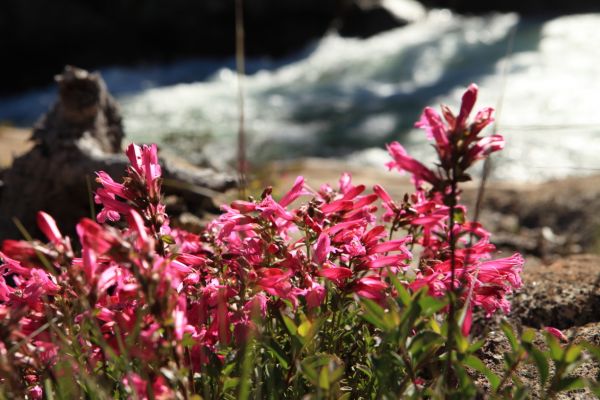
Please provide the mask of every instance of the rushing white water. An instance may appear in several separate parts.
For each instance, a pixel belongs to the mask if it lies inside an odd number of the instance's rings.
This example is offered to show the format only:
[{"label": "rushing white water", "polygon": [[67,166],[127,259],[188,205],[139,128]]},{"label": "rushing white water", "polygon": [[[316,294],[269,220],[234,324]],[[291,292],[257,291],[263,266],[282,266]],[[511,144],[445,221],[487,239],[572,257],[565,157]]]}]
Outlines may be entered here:
[{"label": "rushing white water", "polygon": [[[567,16],[548,21],[523,21],[513,14],[498,14],[481,17],[462,17],[443,10],[433,10],[408,26],[365,39],[347,39],[331,34],[295,58],[274,63],[267,60],[249,60],[250,75],[243,81],[246,107],[246,132],[250,143],[248,152],[254,162],[301,156],[327,156],[346,157],[354,162],[381,165],[387,159],[382,148],[387,141],[398,140],[419,156],[431,157],[431,151],[422,133],[411,128],[424,106],[445,103],[456,109],[463,90],[472,81],[481,87],[479,106],[493,105],[499,109],[497,129],[507,138],[507,149],[495,164],[494,177],[501,179],[537,180],[600,170],[600,114],[597,100],[600,90],[600,14]],[[204,159],[221,166],[235,157],[238,114],[237,97],[237,79],[231,60],[227,65],[201,60],[147,68],[129,69],[115,68],[102,71],[109,86],[122,104],[129,139],[140,141],[157,141],[197,161]],[[32,103],[45,104],[51,96],[49,90],[11,99],[0,100],[0,119],[26,119]]]}]

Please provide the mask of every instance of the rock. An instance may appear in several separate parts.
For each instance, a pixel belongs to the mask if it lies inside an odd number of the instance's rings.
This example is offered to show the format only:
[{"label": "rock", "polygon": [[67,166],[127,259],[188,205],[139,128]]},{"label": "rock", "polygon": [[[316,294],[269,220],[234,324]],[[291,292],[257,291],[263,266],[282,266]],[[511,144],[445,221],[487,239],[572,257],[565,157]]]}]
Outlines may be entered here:
[{"label": "rock", "polygon": [[89,147],[91,151],[97,150],[107,154],[121,153],[121,143],[124,137],[121,117],[118,105],[109,93],[104,82],[98,73],[93,73],[67,65],[62,74],[55,77],[59,90],[59,98],[48,114],[44,115],[34,127],[31,139],[43,148],[45,152],[54,153],[75,143]]},{"label": "rock", "polygon": [[344,10],[340,18],[338,30],[340,35],[348,37],[357,37],[366,38],[381,32],[406,25],[409,22],[400,18],[396,15],[380,1],[361,1],[357,0],[351,2]]},{"label": "rock", "polygon": [[[35,221],[36,212],[40,209],[53,215],[66,233],[73,235],[75,225],[79,219],[92,214],[93,204],[91,191],[94,186],[95,171],[104,170],[118,180],[124,173],[129,161],[122,153],[122,141],[124,137],[118,105],[108,92],[102,79],[98,74],[67,66],[64,72],[57,77],[59,88],[59,98],[50,111],[37,122],[31,137],[35,145],[30,151],[15,160],[11,168],[3,172],[0,180],[4,183],[0,193],[0,240],[21,237],[12,219],[17,218],[34,237],[37,232]],[[201,214],[208,210],[217,210],[212,201],[213,195],[235,185],[235,180],[230,176],[207,169],[201,169],[188,165],[182,165],[170,160],[164,161],[164,192],[182,197],[183,210]]]},{"label": "rock", "polygon": [[595,0],[577,0],[573,1],[553,0],[501,0],[491,1],[469,0],[420,0],[421,3],[428,7],[435,8],[448,8],[461,13],[488,13],[492,11],[511,12],[518,12],[524,14],[529,14],[538,16],[546,14],[551,15],[558,15],[568,13],[572,13],[591,12],[600,10],[600,4]]},{"label": "rock", "polygon": [[600,307],[600,256],[590,255],[578,255],[562,259],[548,266],[544,265],[534,265],[530,269],[526,263],[523,276],[524,288],[514,295],[511,318],[521,325],[538,328],[549,326],[564,329],[583,326],[589,323],[600,323],[600,315],[598,311]]},{"label": "rock", "polygon": [[[587,342],[598,346],[600,342],[600,315],[598,311],[600,304],[600,256],[587,254],[564,258],[548,266],[534,262],[526,262],[523,275],[524,286],[511,298],[512,310],[508,319],[516,332],[521,332],[525,326],[532,328],[537,332],[534,344],[542,349],[546,348],[542,327],[551,326],[561,329],[566,336],[575,343]],[[490,320],[479,314],[474,324],[474,333],[484,339],[484,344],[477,354],[488,367],[497,374],[502,374],[504,359],[503,354],[510,351],[509,343],[499,326],[500,316],[495,316]],[[536,368],[530,364],[526,364],[517,369],[517,375],[532,389],[531,398],[540,399],[539,375]],[[600,369],[598,363],[587,357],[580,366],[573,371],[573,375],[588,378],[597,378]],[[591,399],[595,398],[588,388],[559,394],[557,399]],[[485,377],[479,376],[476,383],[484,390],[489,390],[489,386]]]}]

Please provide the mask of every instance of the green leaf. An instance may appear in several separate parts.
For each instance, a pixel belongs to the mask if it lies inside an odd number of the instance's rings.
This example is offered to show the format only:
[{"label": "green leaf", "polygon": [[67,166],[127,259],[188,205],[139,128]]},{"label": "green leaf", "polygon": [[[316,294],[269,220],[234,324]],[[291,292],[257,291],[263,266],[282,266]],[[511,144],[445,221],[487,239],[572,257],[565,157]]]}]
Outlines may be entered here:
[{"label": "green leaf", "polygon": [[500,378],[488,368],[485,365],[479,358],[473,355],[469,355],[463,359],[463,363],[467,366],[483,374],[487,379],[490,384],[491,388],[495,391],[497,390],[501,382]]},{"label": "green leaf", "polygon": [[[301,371],[307,380],[312,384],[321,388],[328,389],[333,382],[341,377],[340,373],[336,371],[333,375],[329,368],[341,364],[337,358],[327,354],[321,354],[308,357],[303,360],[300,365]],[[323,382],[326,378],[327,383]]]},{"label": "green leaf", "polygon": [[354,367],[366,375],[369,379],[373,377],[372,371],[366,366],[359,364],[358,364]]},{"label": "green leaf", "polygon": [[516,400],[524,400],[530,398],[530,394],[529,389],[525,386],[519,386],[514,393],[514,395],[513,399]]},{"label": "green leaf", "polygon": [[309,334],[311,330],[312,326],[312,324],[309,320],[305,320],[298,326],[297,330],[298,334],[304,338],[306,338]]},{"label": "green leaf", "polygon": [[191,334],[189,333],[185,333],[182,339],[182,345],[187,348],[194,347],[192,346],[196,345],[196,340],[193,339]]},{"label": "green leaf", "polygon": [[161,238],[162,241],[167,244],[172,245],[176,243],[173,237],[169,235],[162,235]]},{"label": "green leaf", "polygon": [[284,353],[279,346],[277,342],[274,341],[270,343],[264,343],[265,347],[268,349],[269,353],[273,355],[278,360],[280,364],[284,369],[288,369],[289,368],[289,364],[284,355]]},{"label": "green leaf", "polygon": [[438,334],[432,331],[421,331],[411,339],[408,349],[413,355],[419,352],[423,349],[427,349],[437,345],[439,345],[443,342],[443,338]]},{"label": "green leaf", "polygon": [[595,345],[588,342],[583,342],[585,343],[581,343],[581,346],[591,354],[596,360],[596,361],[600,362],[600,347]]},{"label": "green leaf", "polygon": [[375,302],[371,300],[367,299],[362,299],[361,303],[363,307],[363,311],[362,317],[376,327],[384,331],[388,331],[391,327],[388,324],[385,319],[385,314],[384,309]]},{"label": "green leaf", "polygon": [[559,380],[554,386],[553,384],[553,389],[557,392],[577,390],[577,389],[581,389],[585,387],[585,382],[582,378],[578,377],[564,377]]},{"label": "green leaf", "polygon": [[322,389],[329,390],[330,387],[329,372],[327,365],[326,365],[321,368],[321,370],[319,376],[319,385]]},{"label": "green leaf", "polygon": [[231,377],[226,379],[223,385],[223,391],[228,391],[228,390],[237,388],[237,387],[239,383],[239,378],[235,377]]},{"label": "green leaf", "polygon": [[293,320],[284,314],[282,313],[281,315],[285,325],[288,330],[292,336],[296,336],[298,329]]},{"label": "green leaf", "polygon": [[315,367],[305,360],[301,363],[301,371],[304,377],[312,384],[316,386],[318,383],[318,375],[317,370],[314,368]]},{"label": "green leaf", "polygon": [[535,339],[536,334],[534,329],[529,328],[525,328],[522,334],[521,338],[523,342],[528,343],[532,343]]},{"label": "green leaf", "polygon": [[546,335],[546,342],[549,348],[551,358],[555,361],[561,361],[563,357],[564,353],[564,349],[561,346],[557,339],[552,335],[548,333]]},{"label": "green leaf", "polygon": [[578,360],[580,355],[582,351],[582,347],[577,345],[572,344],[567,347],[565,356],[564,361],[568,364],[569,364],[573,363]]},{"label": "green leaf", "polygon": [[539,373],[540,381],[541,386],[544,387],[546,383],[549,376],[549,364],[545,354],[542,351],[532,346],[526,350],[533,360],[536,366]]},{"label": "green leaf", "polygon": [[429,316],[434,314],[439,311],[446,306],[446,301],[426,295],[419,298],[419,304],[422,309],[422,316]]},{"label": "green leaf", "polygon": [[466,353],[468,349],[469,345],[469,342],[467,338],[463,336],[461,330],[459,329],[455,329],[454,332],[454,338],[456,345],[458,351],[462,354]]},{"label": "green leaf", "polygon": [[44,394],[48,400],[54,400],[54,395],[53,386],[51,380],[48,378],[44,380]]},{"label": "green leaf", "polygon": [[467,353],[473,353],[477,352],[480,348],[482,348],[485,343],[485,339],[481,339],[477,341],[476,341],[469,345],[468,350],[467,348]]},{"label": "green leaf", "polygon": [[[461,209],[457,208],[454,212],[454,219],[455,223],[461,224],[465,222],[465,217],[464,213]],[[465,174],[464,177],[465,181],[471,180],[469,176]]]},{"label": "green leaf", "polygon": [[412,300],[410,293],[408,291],[400,281],[397,276],[388,269],[388,276],[390,279],[398,294],[398,298],[404,306],[408,306]]},{"label": "green leaf", "polygon": [[593,392],[596,397],[600,398],[600,384],[597,382],[593,380],[588,380],[587,383],[587,387]]},{"label": "green leaf", "polygon": [[515,335],[512,327],[509,323],[504,320],[504,321],[501,322],[501,328],[503,332],[507,338],[512,349],[514,351],[518,350],[520,346]]}]

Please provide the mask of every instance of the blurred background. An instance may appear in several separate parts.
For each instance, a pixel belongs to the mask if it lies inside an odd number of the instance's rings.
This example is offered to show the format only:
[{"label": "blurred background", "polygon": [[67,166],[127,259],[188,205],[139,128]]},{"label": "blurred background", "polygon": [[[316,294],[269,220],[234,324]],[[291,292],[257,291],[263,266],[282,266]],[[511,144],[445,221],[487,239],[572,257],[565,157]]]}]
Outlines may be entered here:
[{"label": "blurred background", "polygon": [[[383,167],[385,142],[400,140],[415,156],[429,158],[431,150],[423,134],[412,127],[424,106],[445,103],[456,109],[463,90],[472,81],[481,87],[478,105],[498,108],[497,131],[507,137],[507,149],[497,160],[493,174],[494,179],[529,182],[600,171],[600,113],[598,109],[600,90],[600,3],[596,0],[289,0],[243,0],[245,76],[243,86],[248,154],[254,169],[268,161],[315,157],[339,158],[350,164]],[[122,108],[126,141],[153,142],[195,164],[223,169],[235,164],[239,109],[236,64],[235,0],[86,0],[3,0],[0,6],[0,51],[3,57],[0,85],[0,147],[14,154],[35,120],[51,106],[57,96],[53,77],[67,64],[99,71]]]}]

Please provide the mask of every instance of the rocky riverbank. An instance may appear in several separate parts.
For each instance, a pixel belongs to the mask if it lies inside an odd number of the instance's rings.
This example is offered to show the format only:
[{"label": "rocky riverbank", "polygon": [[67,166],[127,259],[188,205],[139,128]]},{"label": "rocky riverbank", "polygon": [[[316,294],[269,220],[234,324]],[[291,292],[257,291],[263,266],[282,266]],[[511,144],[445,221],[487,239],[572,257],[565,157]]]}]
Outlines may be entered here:
[{"label": "rocky riverbank", "polygon": [[[543,327],[552,326],[563,330],[567,336],[576,342],[585,341],[600,345],[600,265],[600,256],[596,254],[600,245],[600,175],[577,177],[537,184],[513,183],[492,183],[487,186],[481,212],[481,220],[493,234],[492,240],[505,255],[518,250],[527,258],[523,273],[524,287],[512,297],[513,310],[507,318],[517,330],[527,327],[536,328],[541,345]],[[396,198],[411,190],[411,184],[406,177],[377,168],[367,167],[332,159],[304,159],[295,161],[273,163],[261,170],[252,189],[257,192],[262,185],[273,185],[276,193],[285,191],[293,182],[297,175],[303,175],[311,186],[316,188],[327,182],[335,183],[343,170],[352,173],[354,180],[369,186],[380,183]],[[499,329],[497,316],[489,320],[480,315],[473,330],[487,339],[480,356],[491,369],[500,371],[503,352],[508,350],[508,343]],[[27,150],[27,131],[4,128],[0,130],[0,160],[10,159],[11,154]],[[521,378],[536,387],[538,380],[535,369],[531,366],[523,366],[519,371]],[[464,198],[472,213],[478,188],[476,183],[465,186]],[[590,361],[583,364],[576,372],[580,376],[594,377],[598,372],[598,366]],[[583,390],[558,397],[566,399],[582,399],[595,398],[589,391]],[[184,216],[180,222],[188,228],[197,229],[198,220]],[[177,207],[177,201],[171,201],[171,207]]]}]

